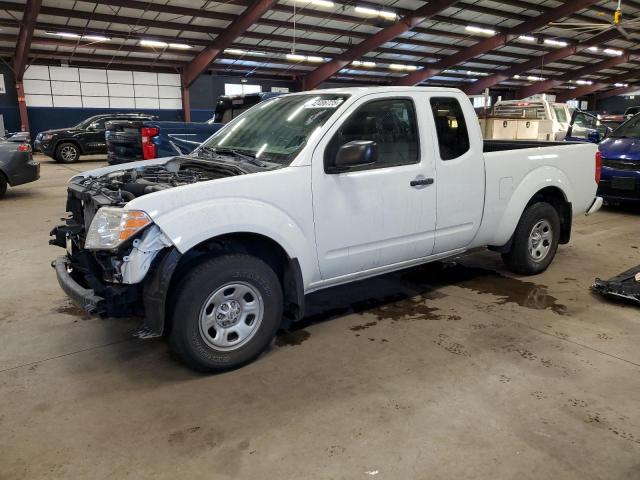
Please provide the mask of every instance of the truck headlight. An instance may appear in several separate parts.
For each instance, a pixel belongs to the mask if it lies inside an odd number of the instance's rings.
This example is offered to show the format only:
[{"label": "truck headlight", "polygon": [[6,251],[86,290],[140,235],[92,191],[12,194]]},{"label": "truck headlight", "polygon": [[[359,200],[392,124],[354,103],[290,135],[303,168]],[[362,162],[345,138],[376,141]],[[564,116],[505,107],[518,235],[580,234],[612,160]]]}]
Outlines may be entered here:
[{"label": "truck headlight", "polygon": [[117,247],[153,222],[145,212],[136,210],[125,210],[121,208],[107,207],[100,208],[93,219],[85,240],[85,248],[91,250],[109,250]]}]

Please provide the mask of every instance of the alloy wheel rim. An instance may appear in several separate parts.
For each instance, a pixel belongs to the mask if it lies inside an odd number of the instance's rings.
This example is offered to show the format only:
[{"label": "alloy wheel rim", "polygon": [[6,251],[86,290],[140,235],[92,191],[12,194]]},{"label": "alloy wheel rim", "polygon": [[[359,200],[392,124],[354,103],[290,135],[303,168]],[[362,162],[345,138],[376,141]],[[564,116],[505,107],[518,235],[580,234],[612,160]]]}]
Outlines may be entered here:
[{"label": "alloy wheel rim", "polygon": [[200,333],[205,342],[211,347],[217,350],[228,351],[237,349],[251,340],[258,330],[262,322],[264,314],[264,302],[261,294],[256,288],[246,282],[233,282],[224,285],[215,290],[204,303],[200,313],[199,324]]},{"label": "alloy wheel rim", "polygon": [[531,259],[536,262],[541,262],[548,256],[553,240],[553,233],[551,225],[545,218],[535,223],[530,233],[528,241],[528,252]]},{"label": "alloy wheel rim", "polygon": [[62,148],[61,153],[62,158],[67,161],[71,161],[75,160],[76,156],[76,152],[75,148],[68,146]]}]

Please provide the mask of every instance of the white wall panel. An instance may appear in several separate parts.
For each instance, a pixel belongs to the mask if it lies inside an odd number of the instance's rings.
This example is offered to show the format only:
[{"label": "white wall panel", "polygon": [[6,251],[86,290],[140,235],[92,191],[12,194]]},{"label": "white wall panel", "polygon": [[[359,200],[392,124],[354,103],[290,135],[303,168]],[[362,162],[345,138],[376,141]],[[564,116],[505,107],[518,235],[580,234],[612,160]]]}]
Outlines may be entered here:
[{"label": "white wall panel", "polygon": [[102,83],[107,83],[107,70],[79,68],[80,80],[81,82]]},{"label": "white wall panel", "polygon": [[66,67],[49,67],[49,71],[51,80],[74,81],[79,81],[79,77],[78,68]]},{"label": "white wall panel", "polygon": [[159,93],[158,94],[159,98],[170,99],[177,99],[181,98],[181,88],[173,86],[159,86],[158,89]]},{"label": "white wall panel", "polygon": [[26,70],[24,75],[24,79],[47,80],[49,80],[49,71],[47,66],[31,65]]},{"label": "white wall panel", "polygon": [[[110,102],[108,97],[91,97],[83,96],[82,99],[83,107],[86,108],[106,108],[104,109],[110,108]],[[131,100],[127,99],[129,102]]]},{"label": "white wall panel", "polygon": [[127,109],[134,108],[134,100],[131,98],[109,97],[110,108],[123,108]]},{"label": "white wall panel", "polygon": [[82,92],[82,96],[93,97],[108,97],[109,93],[108,87],[106,83],[88,83],[82,82],[81,85]]},{"label": "white wall panel", "polygon": [[158,98],[158,85],[134,85],[135,97],[138,98]]},{"label": "white wall panel", "polygon": [[39,80],[25,79],[24,84],[25,94],[51,94],[51,88],[49,80]]},{"label": "white wall panel", "polygon": [[158,98],[135,98],[135,109],[160,109]]},{"label": "white wall panel", "polygon": [[108,83],[112,83],[133,84],[133,76],[132,72],[128,71],[121,71],[113,70],[111,71],[107,71]]},{"label": "white wall panel", "polygon": [[55,107],[130,109],[182,109],[180,76],[176,74],[159,74],[148,72],[142,72],[81,68],[30,66],[25,75],[25,90],[28,106]]},{"label": "white wall panel", "polygon": [[121,84],[117,84],[109,83],[108,88],[110,97],[135,97],[133,85]]},{"label": "white wall panel", "polygon": [[52,95],[32,95],[26,94],[25,99],[27,106],[32,107],[53,107]]},{"label": "white wall panel", "polygon": [[180,76],[177,74],[158,73],[158,85],[175,86],[181,87],[181,83]]},{"label": "white wall panel", "polygon": [[81,96],[67,96],[53,95],[53,107],[69,107],[82,108],[82,100]]},{"label": "white wall panel", "polygon": [[134,71],[133,74],[134,80],[134,84],[139,85],[158,85],[158,80],[157,73],[145,72],[140,72]]},{"label": "white wall panel", "polygon": [[158,101],[160,101],[160,109],[175,109],[177,110],[182,109],[182,103],[181,99],[164,99],[162,98]]},{"label": "white wall panel", "polygon": [[79,95],[81,94],[79,82],[61,81],[51,81],[51,90],[53,95]]}]

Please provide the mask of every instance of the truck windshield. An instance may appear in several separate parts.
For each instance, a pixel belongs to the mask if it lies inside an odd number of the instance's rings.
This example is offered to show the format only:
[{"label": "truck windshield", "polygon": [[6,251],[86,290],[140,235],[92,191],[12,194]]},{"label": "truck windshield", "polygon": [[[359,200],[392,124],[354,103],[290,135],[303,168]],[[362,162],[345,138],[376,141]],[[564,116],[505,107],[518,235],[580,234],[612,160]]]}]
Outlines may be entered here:
[{"label": "truck windshield", "polygon": [[[257,159],[288,166],[305,145],[312,133],[321,127],[348,97],[348,95],[330,94],[319,94],[317,95],[292,95],[274,98],[261,103],[228,124],[214,135],[199,149],[194,154],[199,156],[199,152],[228,153],[237,153]],[[241,159],[240,155],[235,157]]]},{"label": "truck windshield", "polygon": [[621,125],[612,132],[609,136],[610,137],[624,138],[625,137],[636,138],[640,137],[640,113]]}]

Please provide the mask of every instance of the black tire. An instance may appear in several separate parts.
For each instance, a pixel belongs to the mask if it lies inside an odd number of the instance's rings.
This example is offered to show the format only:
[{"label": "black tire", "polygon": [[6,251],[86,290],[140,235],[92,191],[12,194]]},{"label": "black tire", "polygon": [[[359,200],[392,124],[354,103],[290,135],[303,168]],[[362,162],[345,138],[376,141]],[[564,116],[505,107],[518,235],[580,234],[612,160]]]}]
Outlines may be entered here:
[{"label": "black tire", "polygon": [[74,163],[79,159],[80,155],[80,151],[77,145],[73,143],[68,142],[64,142],[59,144],[56,148],[55,156],[55,160],[60,163]]},{"label": "black tire", "polygon": [[[220,372],[240,367],[257,358],[270,344],[281,324],[283,304],[283,296],[280,282],[276,274],[264,261],[246,254],[230,254],[210,259],[195,267],[184,276],[177,287],[172,317],[172,328],[169,340],[172,349],[183,362],[193,369],[206,372]],[[259,294],[259,302],[263,306],[261,319],[245,342],[226,350],[211,344],[219,327],[217,317],[222,302],[214,302],[210,297],[221,290],[226,296],[228,284],[247,285]],[[214,320],[212,326],[205,331],[201,327],[201,315],[207,312]]]},{"label": "black tire", "polygon": [[[539,202],[529,206],[523,213],[515,231],[510,251],[501,255],[505,264],[513,273],[525,275],[534,275],[545,271],[554,258],[558,247],[560,235],[560,220],[558,212],[551,204],[544,202]],[[534,252],[530,253],[529,241],[535,227],[543,227],[539,230],[543,232],[546,225],[551,231],[548,239],[542,239],[537,244],[540,248],[533,248]]]},{"label": "black tire", "polygon": [[5,193],[6,194],[8,183],[3,173],[0,172],[0,198],[4,197]]}]

